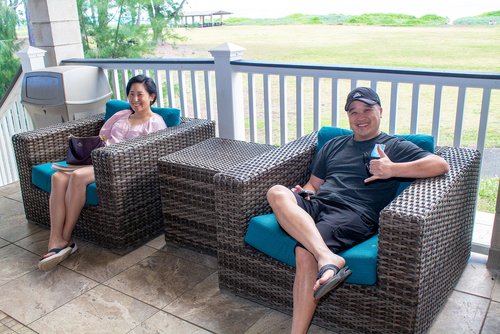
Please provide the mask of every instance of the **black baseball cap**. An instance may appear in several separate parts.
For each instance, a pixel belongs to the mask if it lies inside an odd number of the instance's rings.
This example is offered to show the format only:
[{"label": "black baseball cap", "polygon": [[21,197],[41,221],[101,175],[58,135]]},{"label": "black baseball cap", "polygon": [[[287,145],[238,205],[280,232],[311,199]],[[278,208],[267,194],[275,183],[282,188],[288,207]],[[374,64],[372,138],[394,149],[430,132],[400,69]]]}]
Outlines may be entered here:
[{"label": "black baseball cap", "polygon": [[353,90],[348,94],[347,99],[345,106],[345,111],[348,111],[350,104],[354,101],[358,100],[363,102],[369,105],[373,105],[378,104],[380,107],[381,105],[380,99],[378,95],[373,89],[366,87],[358,87]]}]

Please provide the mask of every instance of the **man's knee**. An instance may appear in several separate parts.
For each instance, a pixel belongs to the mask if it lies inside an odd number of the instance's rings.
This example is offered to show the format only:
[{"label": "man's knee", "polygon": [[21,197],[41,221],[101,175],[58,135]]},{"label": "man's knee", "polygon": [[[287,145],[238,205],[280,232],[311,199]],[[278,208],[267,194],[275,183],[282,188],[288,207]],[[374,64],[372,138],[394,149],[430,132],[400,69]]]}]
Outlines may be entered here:
[{"label": "man's knee", "polygon": [[285,187],[281,185],[275,185],[268,190],[267,195],[267,199],[271,206],[278,201],[287,197],[290,190]]}]

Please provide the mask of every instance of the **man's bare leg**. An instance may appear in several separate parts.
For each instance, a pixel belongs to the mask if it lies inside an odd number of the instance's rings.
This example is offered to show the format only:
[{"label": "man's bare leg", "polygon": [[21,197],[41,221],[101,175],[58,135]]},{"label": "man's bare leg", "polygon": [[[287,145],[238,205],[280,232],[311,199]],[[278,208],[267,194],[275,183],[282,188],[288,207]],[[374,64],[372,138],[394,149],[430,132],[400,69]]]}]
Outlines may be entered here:
[{"label": "man's bare leg", "polygon": [[[291,190],[281,185],[271,187],[267,194],[267,198],[279,223],[284,230],[296,240],[302,244],[314,257],[317,261],[318,265],[318,269],[325,265],[330,263],[342,268],[345,264],[345,260],[341,257],[333,253],[326,245],[313,220],[306,211],[299,206]],[[329,269],[323,276],[318,285],[329,279],[334,273]]]},{"label": "man's bare leg", "polygon": [[292,328],[291,333],[307,333],[311,321],[318,303],[318,302],[315,298],[314,300],[312,287],[316,281],[317,262],[313,255],[307,250],[301,247],[296,247],[295,251],[296,259],[296,271],[293,290],[293,307]]}]

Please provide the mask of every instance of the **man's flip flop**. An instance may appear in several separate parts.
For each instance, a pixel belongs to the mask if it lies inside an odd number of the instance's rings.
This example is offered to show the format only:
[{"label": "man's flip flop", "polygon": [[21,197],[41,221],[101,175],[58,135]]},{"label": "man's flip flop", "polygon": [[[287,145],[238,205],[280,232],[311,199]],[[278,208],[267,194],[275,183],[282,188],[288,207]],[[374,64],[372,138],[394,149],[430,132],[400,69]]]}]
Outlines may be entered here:
[{"label": "man's flip flop", "polygon": [[41,270],[46,271],[53,269],[58,264],[64,260],[71,254],[72,250],[73,249],[69,246],[68,246],[64,248],[54,248],[49,250],[48,253],[54,253],[54,254],[47,257],[41,259],[38,264],[38,268]]},{"label": "man's flip flop", "polygon": [[334,275],[320,286],[314,293],[314,298],[319,299],[329,292],[341,286],[341,284],[353,273],[346,264],[341,270],[336,266],[332,264],[327,264],[322,267],[318,273],[317,278],[319,280],[327,270],[334,270]]}]

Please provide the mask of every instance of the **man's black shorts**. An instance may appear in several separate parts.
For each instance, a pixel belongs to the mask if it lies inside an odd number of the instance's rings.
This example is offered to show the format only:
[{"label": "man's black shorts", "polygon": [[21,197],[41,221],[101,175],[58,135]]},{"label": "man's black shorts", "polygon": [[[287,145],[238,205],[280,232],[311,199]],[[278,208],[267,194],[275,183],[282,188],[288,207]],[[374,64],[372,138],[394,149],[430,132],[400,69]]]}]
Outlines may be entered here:
[{"label": "man's black shorts", "polygon": [[[296,199],[299,206],[307,212],[313,219],[327,246],[335,253],[345,250],[371,237],[377,232],[378,225],[370,221],[365,221],[353,210],[344,204],[332,202],[324,202],[313,197],[311,200],[307,200],[294,193]],[[299,242],[296,246],[304,247]]]}]

